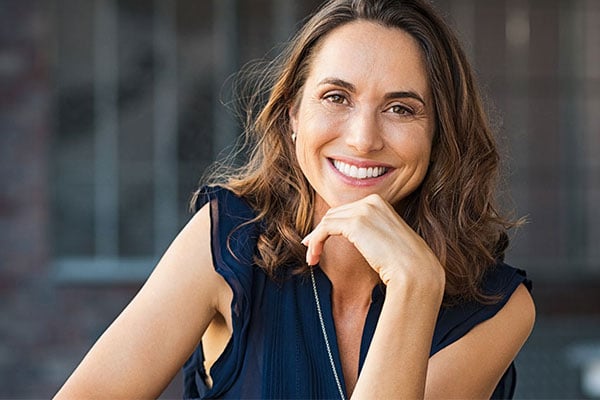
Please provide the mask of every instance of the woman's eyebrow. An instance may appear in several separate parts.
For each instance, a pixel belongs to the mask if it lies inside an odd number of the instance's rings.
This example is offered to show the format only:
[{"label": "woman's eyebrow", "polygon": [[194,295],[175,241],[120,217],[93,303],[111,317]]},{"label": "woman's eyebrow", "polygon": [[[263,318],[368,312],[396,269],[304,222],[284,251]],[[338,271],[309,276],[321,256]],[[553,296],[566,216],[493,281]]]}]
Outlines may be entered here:
[{"label": "woman's eyebrow", "polygon": [[413,91],[398,91],[394,92],[386,93],[385,97],[386,99],[405,98],[412,98],[420,102],[425,106],[426,104],[423,98],[417,93]]},{"label": "woman's eyebrow", "polygon": [[319,85],[323,85],[328,84],[342,87],[347,90],[351,92],[355,92],[356,90],[356,86],[351,83],[343,80],[339,78],[329,77],[322,79],[318,84]]},{"label": "woman's eyebrow", "polygon": [[[420,102],[425,106],[426,104],[423,98],[417,93],[413,91],[395,91],[384,94],[385,100],[400,98],[411,98],[416,100]],[[321,80],[317,85],[325,85],[327,84],[341,87],[351,92],[356,92],[356,86],[353,84],[342,79],[333,77],[328,77]]]}]

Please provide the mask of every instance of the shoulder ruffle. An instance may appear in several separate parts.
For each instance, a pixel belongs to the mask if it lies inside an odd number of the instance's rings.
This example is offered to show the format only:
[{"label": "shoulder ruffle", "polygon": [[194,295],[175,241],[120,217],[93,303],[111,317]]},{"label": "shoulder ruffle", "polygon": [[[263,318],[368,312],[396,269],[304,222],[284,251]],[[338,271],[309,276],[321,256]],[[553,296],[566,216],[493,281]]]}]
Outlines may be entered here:
[{"label": "shoulder ruffle", "polygon": [[214,268],[226,281],[232,289],[233,297],[231,306],[233,331],[232,336],[224,351],[211,369],[212,381],[220,383],[209,389],[204,382],[206,375],[202,345],[200,344],[184,367],[184,398],[218,397],[235,382],[245,353],[245,342],[243,338],[249,326],[253,275],[255,269],[253,260],[256,247],[256,241],[259,233],[258,224],[252,221],[255,216],[255,212],[246,201],[225,188],[214,186],[201,187],[195,206],[196,211],[200,210],[205,204],[210,203],[211,239],[211,249]]},{"label": "shoulder ruffle", "polygon": [[482,284],[482,289],[485,294],[498,297],[498,301],[488,304],[484,304],[473,301],[463,303],[450,307],[442,307],[439,314],[432,344],[431,355],[432,355],[461,338],[477,325],[493,317],[507,302],[519,285],[523,283],[531,292],[533,283],[527,278],[525,271],[510,266],[504,263],[500,262],[488,271],[484,277]]},{"label": "shoulder ruffle", "polygon": [[[440,311],[437,322],[431,349],[431,356],[447,346],[455,342],[464,336],[477,325],[493,317],[507,302],[520,284],[524,284],[531,293],[532,283],[527,277],[525,271],[510,266],[500,262],[488,271],[484,277],[482,284],[482,289],[485,294],[498,297],[498,301],[490,304],[484,304],[473,301],[464,303],[451,307],[443,307]],[[493,399],[509,399],[513,397],[516,385],[516,369],[513,361],[500,380],[491,397]]]}]

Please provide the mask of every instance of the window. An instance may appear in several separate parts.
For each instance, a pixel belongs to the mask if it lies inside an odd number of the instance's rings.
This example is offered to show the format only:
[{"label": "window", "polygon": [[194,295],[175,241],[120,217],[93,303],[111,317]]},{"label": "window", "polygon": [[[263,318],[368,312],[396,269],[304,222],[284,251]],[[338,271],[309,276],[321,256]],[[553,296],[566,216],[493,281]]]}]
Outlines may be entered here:
[{"label": "window", "polygon": [[[213,118],[205,109],[214,101],[212,79],[218,71],[213,64],[211,15],[213,11],[210,2],[153,2],[102,0],[91,2],[65,0],[57,3],[58,34],[56,80],[56,123],[52,188],[55,256],[58,280],[95,282],[119,280],[139,280],[147,275],[189,215],[186,204],[197,179],[214,154]],[[234,131],[224,132],[221,128],[221,136],[236,136]]]},{"label": "window", "polygon": [[[299,11],[294,1],[181,0],[177,1],[101,0],[82,2],[75,0],[57,0],[55,16],[58,29],[56,49],[55,88],[55,128],[52,167],[52,209],[54,258],[58,282],[102,283],[107,282],[138,282],[147,276],[178,231],[190,217],[187,206],[190,196],[205,168],[226,148],[232,145],[239,131],[237,123],[222,102],[227,96],[229,77],[247,60],[261,57],[279,41],[285,40],[295,27],[295,14]],[[264,18],[279,22],[265,24]]]}]

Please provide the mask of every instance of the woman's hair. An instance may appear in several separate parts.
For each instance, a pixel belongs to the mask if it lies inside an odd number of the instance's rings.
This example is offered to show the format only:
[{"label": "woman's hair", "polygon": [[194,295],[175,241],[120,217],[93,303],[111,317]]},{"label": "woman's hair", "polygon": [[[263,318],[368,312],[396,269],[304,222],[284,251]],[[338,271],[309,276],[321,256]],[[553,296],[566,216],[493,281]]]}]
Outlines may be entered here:
[{"label": "woman's hair", "polygon": [[496,208],[494,195],[499,164],[499,156],[469,64],[454,33],[430,5],[423,0],[332,0],[325,3],[303,26],[280,55],[257,75],[261,78],[252,86],[253,94],[245,105],[245,149],[250,149],[248,161],[243,167],[215,170],[206,182],[222,186],[245,198],[257,213],[256,218],[263,228],[259,237],[256,263],[273,277],[283,270],[306,271],[305,248],[299,241],[312,230],[315,192],[304,176],[296,159],[289,117],[289,111],[299,100],[314,54],[323,38],[335,28],[356,20],[370,21],[407,32],[416,40],[424,56],[426,71],[434,101],[436,123],[430,165],[424,180],[417,190],[403,200],[398,210],[407,223],[425,240],[438,257],[446,272],[446,301],[461,299],[486,299],[479,286],[482,276],[503,254],[508,244],[506,230],[514,224],[500,216]]}]

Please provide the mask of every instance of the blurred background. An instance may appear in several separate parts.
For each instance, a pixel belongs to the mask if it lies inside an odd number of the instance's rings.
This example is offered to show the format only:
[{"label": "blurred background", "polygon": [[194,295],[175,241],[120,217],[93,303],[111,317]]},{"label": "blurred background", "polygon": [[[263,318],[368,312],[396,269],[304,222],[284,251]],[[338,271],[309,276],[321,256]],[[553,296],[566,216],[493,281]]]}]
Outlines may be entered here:
[{"label": "blurred background", "polygon": [[[301,20],[318,6],[319,0],[0,0],[0,398],[48,398],[56,391],[96,339],[134,295],[174,236],[190,217],[187,202],[206,166],[233,143],[240,130],[224,103],[228,102],[228,77],[247,62],[271,53],[296,30]],[[600,0],[434,0],[436,5],[459,33],[477,73],[505,158],[506,185],[516,216],[526,216],[530,222],[514,234],[507,261],[527,270],[533,281],[539,317],[533,334],[518,358],[517,398],[600,398]],[[162,397],[181,397],[181,382],[178,376]]]}]

